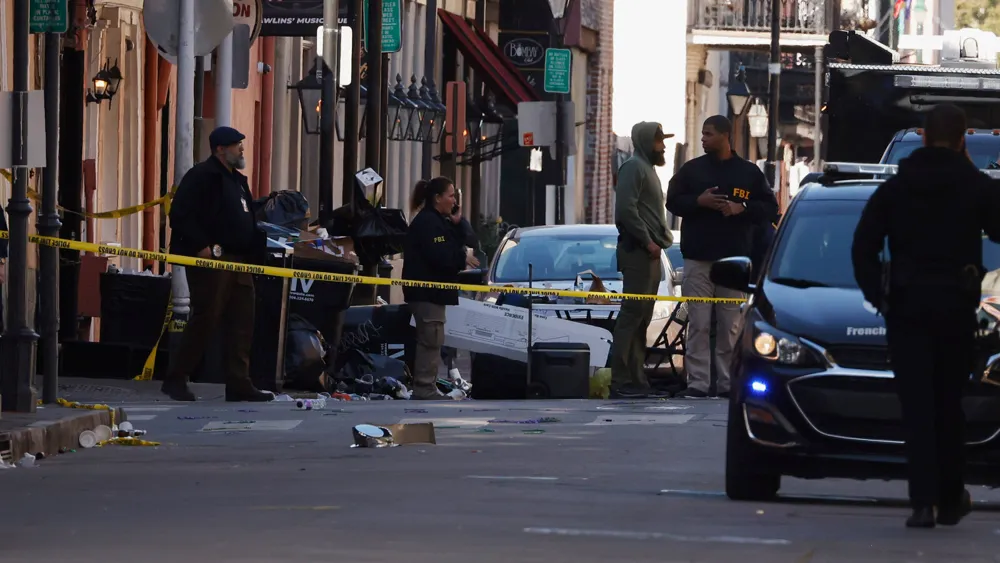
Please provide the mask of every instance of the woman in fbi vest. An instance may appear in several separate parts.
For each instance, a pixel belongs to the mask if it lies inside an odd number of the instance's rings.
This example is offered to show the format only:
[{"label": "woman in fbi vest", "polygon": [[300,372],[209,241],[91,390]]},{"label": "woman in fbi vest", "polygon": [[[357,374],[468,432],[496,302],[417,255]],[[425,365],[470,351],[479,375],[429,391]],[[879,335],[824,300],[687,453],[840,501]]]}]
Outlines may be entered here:
[{"label": "woman in fbi vest", "polygon": [[[404,247],[402,279],[419,282],[458,283],[458,272],[469,266],[478,267],[478,260],[467,257],[462,232],[459,227],[462,217],[456,198],[456,191],[452,181],[444,177],[437,177],[429,181],[420,180],[414,189],[413,202],[422,202],[422,206],[410,224]],[[440,400],[448,398],[438,390],[436,384],[441,352],[444,341],[445,306],[458,304],[458,290],[434,287],[404,286],[404,296],[415,321],[416,350],[413,368],[413,399]]]}]

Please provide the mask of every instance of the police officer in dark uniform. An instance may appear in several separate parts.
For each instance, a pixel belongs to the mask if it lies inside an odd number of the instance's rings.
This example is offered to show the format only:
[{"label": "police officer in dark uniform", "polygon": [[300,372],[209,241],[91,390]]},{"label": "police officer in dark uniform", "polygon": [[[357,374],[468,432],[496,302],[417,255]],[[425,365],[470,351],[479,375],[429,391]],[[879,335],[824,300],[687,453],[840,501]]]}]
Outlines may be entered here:
[{"label": "police officer in dark uniform", "polygon": [[[9,247],[9,240],[5,238],[0,240],[0,291],[2,291],[2,286],[6,283],[7,273],[7,262]],[[8,227],[5,210],[0,205],[0,231],[7,231]],[[5,329],[5,313],[2,299],[0,299],[0,333]]]},{"label": "police officer in dark uniform", "polygon": [[[958,107],[942,103],[928,112],[923,137],[924,145],[900,162],[898,174],[883,183],[870,198],[857,225],[852,248],[854,275],[864,297],[885,316],[890,357],[902,411],[908,466],[909,496],[913,511],[905,525],[921,528],[956,524],[971,511],[971,498],[964,486],[964,415],[961,404],[963,391],[973,368],[977,309],[981,296],[983,231],[994,241],[1000,241],[1000,212],[996,183],[978,170],[965,153],[966,114]],[[886,239],[888,243],[888,269],[881,261]]]},{"label": "police officer in dark uniform", "polygon": [[[259,260],[266,248],[265,234],[257,229],[247,177],[238,171],[245,168],[242,133],[230,127],[218,127],[208,137],[213,155],[184,174],[170,208],[171,250],[176,254],[233,262],[252,263]],[[189,287],[192,312],[182,336],[176,362],[172,362],[162,387],[163,393],[178,401],[194,401],[195,397],[186,383],[201,363],[214,334],[219,331],[223,337],[223,361],[226,385],[226,401],[266,402],[274,398],[272,394],[257,390],[250,379],[249,366],[254,327],[255,292],[252,274],[191,267],[185,269]]]}]

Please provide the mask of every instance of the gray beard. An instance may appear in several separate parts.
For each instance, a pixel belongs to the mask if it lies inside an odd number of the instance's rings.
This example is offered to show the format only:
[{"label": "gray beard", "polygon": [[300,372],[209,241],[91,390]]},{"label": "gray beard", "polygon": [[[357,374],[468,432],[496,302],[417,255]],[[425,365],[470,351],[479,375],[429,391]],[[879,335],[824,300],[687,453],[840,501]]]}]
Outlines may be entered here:
[{"label": "gray beard", "polygon": [[241,157],[235,158],[227,158],[227,160],[232,167],[236,169],[243,170],[246,166],[245,157]]}]

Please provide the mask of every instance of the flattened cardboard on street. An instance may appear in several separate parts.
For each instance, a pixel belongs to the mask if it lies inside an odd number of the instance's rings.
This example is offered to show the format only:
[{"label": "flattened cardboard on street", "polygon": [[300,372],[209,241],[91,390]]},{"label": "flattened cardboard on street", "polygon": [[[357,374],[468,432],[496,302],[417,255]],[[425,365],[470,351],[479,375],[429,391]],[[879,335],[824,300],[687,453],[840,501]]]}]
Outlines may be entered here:
[{"label": "flattened cardboard on street", "polygon": [[377,425],[390,431],[394,443],[398,445],[419,444],[436,444],[435,432],[433,423],[408,423],[410,424]]},{"label": "flattened cardboard on street", "polygon": [[[458,306],[446,307],[445,345],[470,352],[495,355],[527,363],[527,310],[523,308],[490,304],[460,297]],[[611,344],[612,334],[606,329],[577,322],[533,313],[532,330],[532,343],[562,342],[567,343],[586,343],[590,349],[590,366],[598,368],[605,366]],[[415,321],[411,318],[410,325],[415,327]]]}]

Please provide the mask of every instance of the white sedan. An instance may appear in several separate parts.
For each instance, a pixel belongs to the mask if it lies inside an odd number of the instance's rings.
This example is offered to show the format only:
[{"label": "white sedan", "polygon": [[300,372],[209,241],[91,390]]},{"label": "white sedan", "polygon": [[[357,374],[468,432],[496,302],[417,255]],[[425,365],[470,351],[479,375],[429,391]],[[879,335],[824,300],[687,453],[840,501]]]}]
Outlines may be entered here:
[{"label": "white sedan", "polygon": [[[487,280],[488,285],[528,287],[528,264],[532,265],[534,287],[550,289],[589,290],[593,279],[583,272],[592,271],[603,283],[605,290],[618,293],[622,292],[622,275],[617,270],[617,247],[618,231],[616,225],[553,225],[512,229],[503,238],[489,268]],[[589,323],[612,330],[619,308],[619,304],[592,304],[578,298],[558,298],[536,297],[532,307],[536,313],[576,320],[585,320]],[[673,267],[669,253],[679,249],[679,233],[675,233],[675,246],[663,253],[658,295],[680,296],[681,273]],[[647,346],[653,346],[667,324],[678,302],[657,301],[654,307],[653,319],[647,332]],[[674,322],[668,331],[668,341],[673,341],[681,328]],[[496,294],[485,297],[489,301],[495,301]]]}]

